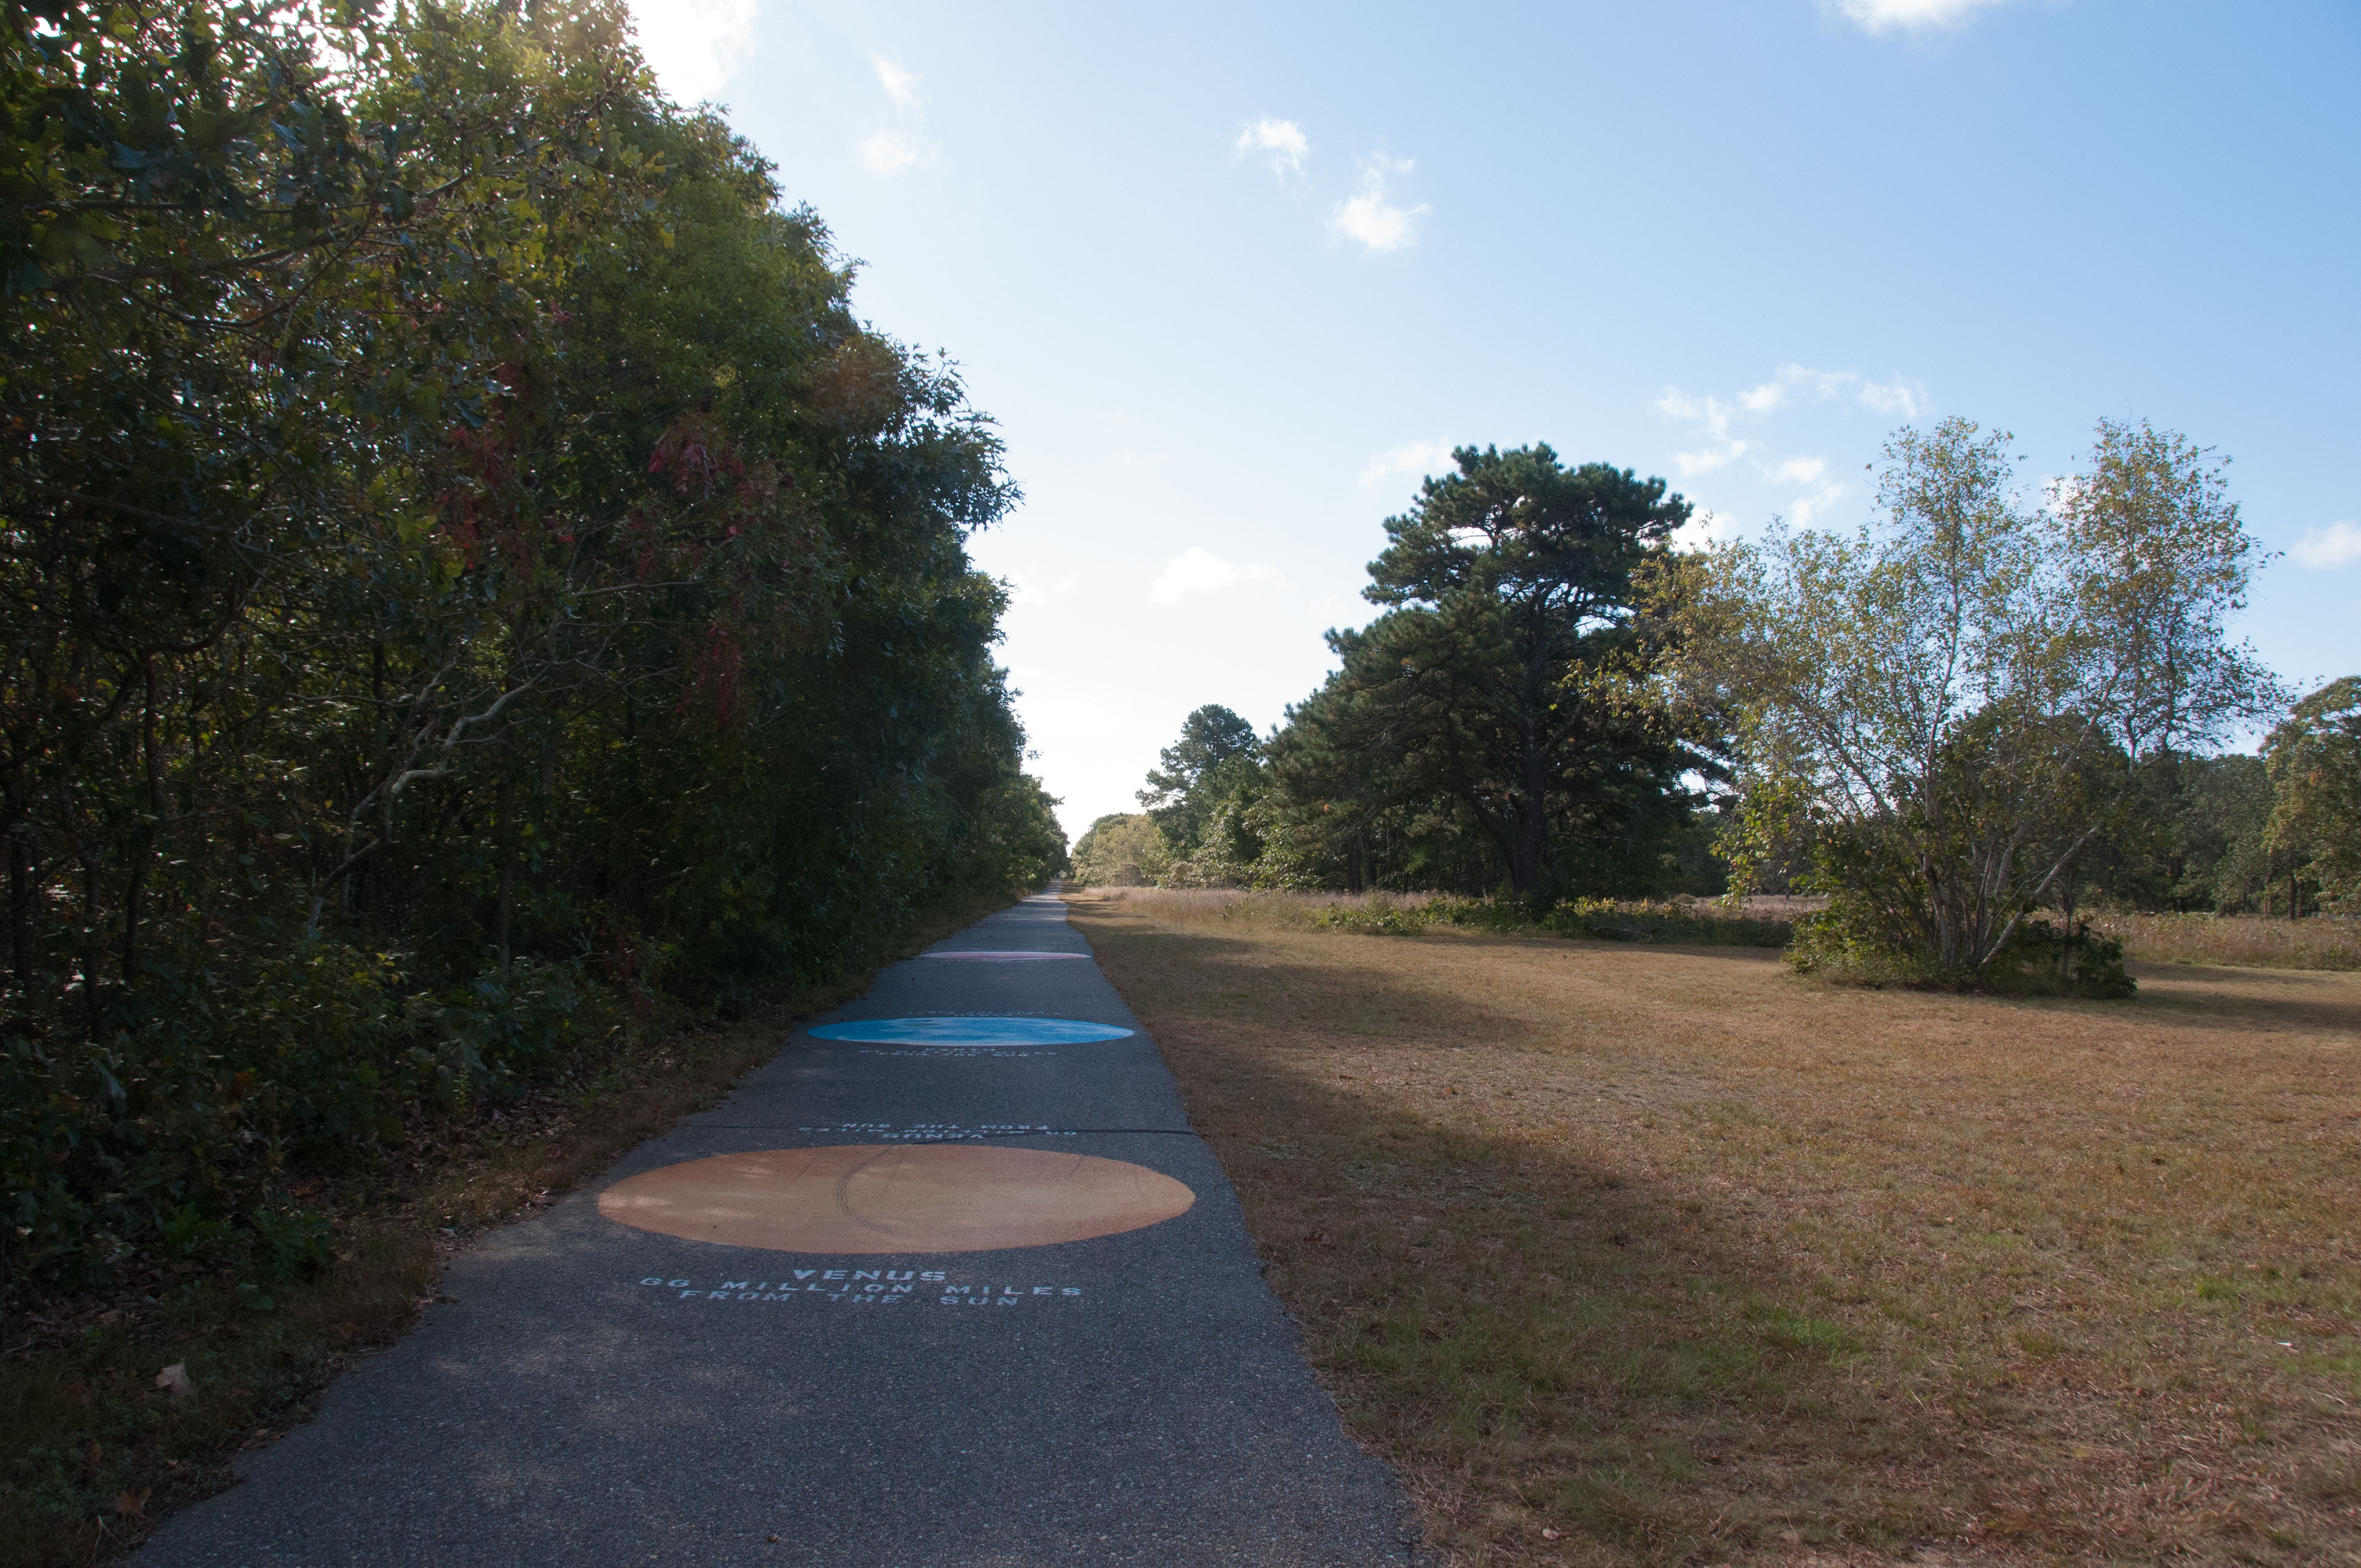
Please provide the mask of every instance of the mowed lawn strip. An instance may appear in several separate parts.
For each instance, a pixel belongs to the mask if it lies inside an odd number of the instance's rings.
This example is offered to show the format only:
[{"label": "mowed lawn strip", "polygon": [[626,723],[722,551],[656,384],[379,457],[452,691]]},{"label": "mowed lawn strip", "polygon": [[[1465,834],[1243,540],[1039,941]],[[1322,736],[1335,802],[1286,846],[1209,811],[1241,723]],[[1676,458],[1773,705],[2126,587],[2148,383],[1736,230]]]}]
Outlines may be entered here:
[{"label": "mowed lawn strip", "polygon": [[2361,974],[2142,965],[2140,996],[2127,1003],[1835,990],[1790,976],[1767,951],[1631,947],[1443,931],[1409,938],[1303,928],[1279,898],[1078,894],[1073,916],[1178,1073],[1192,1118],[1234,1177],[1277,1288],[1359,1439],[1400,1468],[1438,1546],[1463,1563],[1718,1563],[1800,1555],[1870,1560],[1928,1545],[1952,1560],[2361,1563]]}]

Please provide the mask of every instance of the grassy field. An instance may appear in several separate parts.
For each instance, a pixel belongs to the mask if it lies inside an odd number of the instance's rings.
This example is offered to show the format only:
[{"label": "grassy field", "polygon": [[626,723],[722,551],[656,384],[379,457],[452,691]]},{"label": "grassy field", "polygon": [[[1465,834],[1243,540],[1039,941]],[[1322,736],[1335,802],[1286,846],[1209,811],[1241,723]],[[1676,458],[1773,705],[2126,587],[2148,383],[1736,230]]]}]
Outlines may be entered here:
[{"label": "grassy field", "polygon": [[2220,916],[2198,914],[2127,914],[2094,916],[2093,927],[2124,941],[2128,956],[2158,963],[2349,970],[2361,970],[2361,921],[2313,917],[2293,921],[2246,916]]},{"label": "grassy field", "polygon": [[2361,974],[2147,964],[2126,1003],[1834,990],[1787,975],[1770,951],[1575,942],[1441,928],[1409,938],[1326,929],[1300,900],[1133,891],[1076,895],[1075,918],[1179,1073],[1193,1117],[1236,1181],[1264,1257],[1355,1433],[1407,1477],[1438,1549],[1457,1563],[1718,1563],[1753,1561],[2361,1563]]}]

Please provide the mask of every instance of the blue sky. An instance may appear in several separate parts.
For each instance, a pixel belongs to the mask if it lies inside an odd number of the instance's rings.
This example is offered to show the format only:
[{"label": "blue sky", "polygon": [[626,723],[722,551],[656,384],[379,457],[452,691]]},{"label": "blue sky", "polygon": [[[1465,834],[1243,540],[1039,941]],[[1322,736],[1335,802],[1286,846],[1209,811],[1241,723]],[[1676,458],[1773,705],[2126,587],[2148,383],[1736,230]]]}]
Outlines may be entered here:
[{"label": "blue sky", "polygon": [[1868,518],[1879,444],[1895,425],[1958,413],[2015,432],[2029,485],[2070,469],[2099,417],[2149,418],[2231,455],[2232,493],[2277,561],[2259,574],[2242,632],[2300,686],[2361,670],[2361,298],[2355,287],[2361,227],[2361,6],[2339,0],[2230,5],[2118,0],[1692,0],[1518,6],[791,4],[785,0],[637,0],[643,45],[675,97],[715,100],[863,265],[855,302],[882,331],[961,361],[976,403],[998,419],[1027,504],[972,549],[1016,590],[1005,648],[1043,774],[1071,833],[1121,809],[1189,709],[1221,701],[1267,729],[1329,670],[1322,630],[1368,619],[1358,591],[1383,531],[1452,444],[1548,442],[1570,461],[1604,460],[1669,478],[1726,532],[1752,532],[1771,517],[1849,529]]}]

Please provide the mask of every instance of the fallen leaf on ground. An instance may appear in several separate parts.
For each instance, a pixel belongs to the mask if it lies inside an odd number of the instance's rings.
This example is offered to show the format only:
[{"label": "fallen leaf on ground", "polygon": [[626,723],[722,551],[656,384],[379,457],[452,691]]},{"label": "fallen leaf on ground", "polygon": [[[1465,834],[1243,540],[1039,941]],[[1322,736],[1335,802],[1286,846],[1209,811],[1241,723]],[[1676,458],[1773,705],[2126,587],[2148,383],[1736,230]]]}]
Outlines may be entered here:
[{"label": "fallen leaf on ground", "polygon": [[183,1363],[176,1363],[166,1367],[155,1377],[155,1387],[168,1390],[175,1398],[190,1395],[193,1390]]}]

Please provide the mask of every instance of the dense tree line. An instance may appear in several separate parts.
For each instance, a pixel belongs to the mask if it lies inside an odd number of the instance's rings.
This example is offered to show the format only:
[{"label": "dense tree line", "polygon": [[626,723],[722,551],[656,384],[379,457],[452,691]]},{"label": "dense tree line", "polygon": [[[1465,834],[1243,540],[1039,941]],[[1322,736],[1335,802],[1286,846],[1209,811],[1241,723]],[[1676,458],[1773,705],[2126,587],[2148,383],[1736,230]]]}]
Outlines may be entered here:
[{"label": "dense tree line", "polygon": [[[1726,775],[1711,721],[1688,711],[1666,678],[1670,625],[1653,606],[1653,582],[1671,560],[1670,538],[1691,509],[1662,481],[1597,462],[1568,467],[1549,446],[1458,448],[1451,472],[1426,479],[1409,510],[1385,521],[1388,540],[1364,595],[1384,610],[1367,627],[1328,634],[1341,667],[1263,743],[1226,707],[1200,709],[1142,795],[1159,843],[1128,858],[1154,881],[1505,893],[1539,905],[1579,895],[1718,890],[1708,784]],[[1139,828],[1106,818],[1077,850],[1084,875],[1102,861],[1101,845],[1135,844]],[[1190,766],[1216,734],[1231,737],[1217,764]]]},{"label": "dense tree line", "polygon": [[2259,757],[2214,751],[2239,727],[2279,715],[2289,694],[2224,627],[2243,600],[2254,551],[2213,457],[2171,432],[2103,422],[2083,470],[2041,504],[2017,492],[2003,436],[1955,419],[1890,443],[1880,522],[1853,535],[1773,528],[1763,542],[1683,554],[1669,541],[1690,510],[1663,484],[1601,463],[1566,467],[1548,447],[1463,449],[1387,529],[1366,595],[1385,611],[1366,628],[1329,634],[1340,668],[1267,739],[1220,706],[1192,713],[1140,796],[1145,814],[1103,817],[1077,848],[1079,873],[1106,881],[1501,893],[1531,910],[1572,898],[1752,890],[1824,894],[1835,905],[1797,949],[1800,962],[1969,984],[2048,962],[2071,972],[2078,907],[2361,912],[2361,676],[2334,683],[2285,710]]},{"label": "dense tree line", "polygon": [[462,1110],[574,1069],[667,1004],[721,1004],[856,970],[928,906],[1038,883],[1064,858],[991,652],[1004,596],[968,563],[963,539],[1012,505],[997,441],[947,364],[910,352],[854,318],[849,269],[811,212],[783,210],[770,168],[719,122],[662,98],[610,2],[373,8],[39,2],[9,5],[0,156],[4,567],[0,608],[0,831],[8,857],[0,1140],[10,1285],[84,1278],[134,1259],[227,1249],[299,1223],[280,1188],[294,1166],[366,1160],[417,1115]]}]

